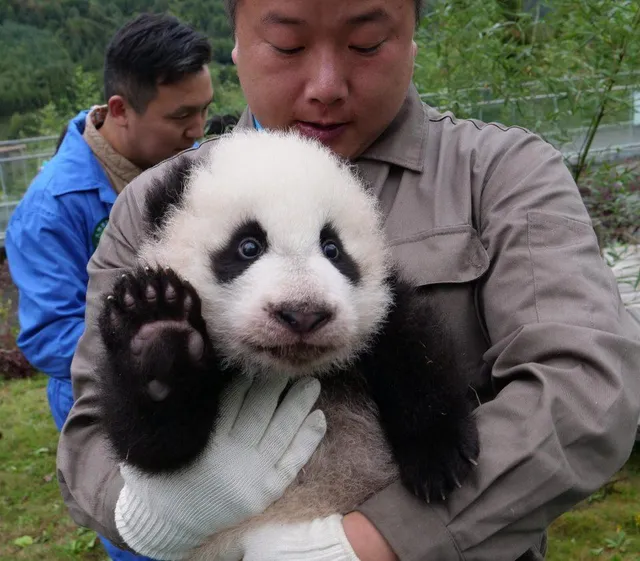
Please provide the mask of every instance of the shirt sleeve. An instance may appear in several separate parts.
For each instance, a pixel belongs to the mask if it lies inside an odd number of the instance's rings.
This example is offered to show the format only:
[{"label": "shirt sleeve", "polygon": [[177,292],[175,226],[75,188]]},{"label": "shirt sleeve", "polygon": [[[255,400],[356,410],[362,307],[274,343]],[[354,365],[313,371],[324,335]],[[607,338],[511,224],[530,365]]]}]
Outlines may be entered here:
[{"label": "shirt sleeve", "polygon": [[29,362],[37,369],[51,376],[69,379],[71,361],[79,338],[84,328],[85,296],[87,281],[86,264],[89,258],[86,244],[82,237],[68,222],[64,215],[35,207],[23,212],[11,222],[6,234],[5,245],[10,272],[19,293],[18,313],[20,328],[17,344]]},{"label": "shirt sleeve", "polygon": [[484,174],[481,193],[476,193],[475,223],[492,262],[488,274],[478,283],[478,305],[492,343],[484,357],[497,395],[476,410],[481,444],[479,464],[468,481],[443,504],[427,505],[414,498],[396,481],[358,509],[374,523],[402,561],[427,560],[450,561],[473,560],[513,561],[532,548],[539,548],[544,529],[556,518],[603,485],[626,462],[633,447],[640,410],[640,333],[622,304],[613,275],[604,264],[590,220],[576,186],[558,151],[529,132],[515,129],[503,135],[503,144],[486,149],[478,166]]}]

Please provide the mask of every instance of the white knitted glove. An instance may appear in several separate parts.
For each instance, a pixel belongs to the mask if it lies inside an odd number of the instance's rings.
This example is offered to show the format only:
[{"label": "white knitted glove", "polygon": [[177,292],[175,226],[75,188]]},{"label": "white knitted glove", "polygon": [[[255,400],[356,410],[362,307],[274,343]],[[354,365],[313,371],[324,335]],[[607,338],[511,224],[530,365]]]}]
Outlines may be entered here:
[{"label": "white knitted glove", "polygon": [[252,385],[248,380],[237,381],[223,397],[220,416],[214,433],[204,454],[188,467],[172,474],[147,475],[124,463],[120,467],[125,483],[117,503],[115,514],[117,528],[125,542],[137,553],[160,560],[181,560],[194,547],[201,545],[206,537],[262,512],[281,496],[316,449],[327,429],[323,413],[318,410],[309,414],[319,394],[321,384],[313,378],[296,382],[278,407],[277,402],[285,386],[285,380],[257,381]]},{"label": "white knitted glove", "polygon": [[309,522],[290,524],[277,524],[261,527],[246,535],[243,540],[244,552],[242,557],[243,561],[359,561],[346,536],[343,527],[343,515],[335,514],[324,518],[319,518]]}]

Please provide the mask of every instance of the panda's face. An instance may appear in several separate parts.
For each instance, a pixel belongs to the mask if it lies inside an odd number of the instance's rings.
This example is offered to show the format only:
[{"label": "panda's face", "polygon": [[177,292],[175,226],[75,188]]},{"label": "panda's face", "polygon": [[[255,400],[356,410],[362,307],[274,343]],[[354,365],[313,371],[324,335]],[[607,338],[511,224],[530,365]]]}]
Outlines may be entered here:
[{"label": "panda's face", "polygon": [[316,374],[349,360],[368,343],[386,314],[390,299],[386,278],[388,257],[374,200],[364,190],[349,171],[320,146],[293,136],[237,133],[215,148],[208,162],[193,173],[181,208],[172,215],[159,243],[149,245],[142,254],[145,260],[167,265],[191,282],[202,299],[203,315],[212,338],[225,357],[252,370],[283,373],[290,376]]}]

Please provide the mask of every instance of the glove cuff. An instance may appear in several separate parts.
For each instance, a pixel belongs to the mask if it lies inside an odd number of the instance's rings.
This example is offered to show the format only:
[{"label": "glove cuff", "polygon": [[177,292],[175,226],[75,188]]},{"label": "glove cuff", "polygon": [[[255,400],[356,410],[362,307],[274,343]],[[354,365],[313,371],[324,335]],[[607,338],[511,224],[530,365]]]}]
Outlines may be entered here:
[{"label": "glove cuff", "polygon": [[325,520],[332,533],[340,547],[340,551],[336,556],[331,558],[332,560],[339,561],[360,561],[356,555],[344,531],[343,522],[343,515],[335,514],[326,518]]},{"label": "glove cuff", "polygon": [[136,495],[131,492],[125,483],[120,493],[115,510],[115,520],[118,531],[125,542],[137,553],[161,561],[178,561],[185,558],[191,549],[200,545],[201,539],[179,525],[174,523],[168,524],[159,517],[153,514],[148,505]]},{"label": "glove cuff", "polygon": [[318,518],[311,521],[292,524],[276,524],[265,526],[253,531],[244,539],[245,559],[263,559],[283,561],[359,561],[345,534],[342,523],[343,515],[335,514],[325,518]]}]

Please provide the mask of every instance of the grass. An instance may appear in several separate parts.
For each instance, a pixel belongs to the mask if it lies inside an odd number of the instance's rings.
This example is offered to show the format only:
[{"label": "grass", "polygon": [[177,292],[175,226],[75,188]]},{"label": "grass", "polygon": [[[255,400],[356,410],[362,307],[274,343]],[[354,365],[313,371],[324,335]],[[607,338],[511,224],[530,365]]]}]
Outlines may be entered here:
[{"label": "grass", "polygon": [[63,503],[55,476],[55,459],[58,434],[50,415],[46,399],[46,379],[42,376],[32,378],[0,382],[0,561],[58,561],[76,559],[91,561],[103,561],[108,559],[95,533],[78,528],[69,516]]},{"label": "grass", "polygon": [[[46,403],[46,380],[42,375],[32,378],[0,382],[0,561],[57,561],[75,559],[90,561],[107,560],[95,533],[77,528],[66,512],[55,477],[55,454],[57,434]],[[548,561],[640,561],[640,450],[636,450],[626,465],[607,485],[554,523],[550,530]]]},{"label": "grass", "polygon": [[582,503],[556,521],[551,528],[548,561],[593,561],[597,560],[620,561],[640,561],[640,450],[636,449],[623,469],[611,479],[609,483]]}]

